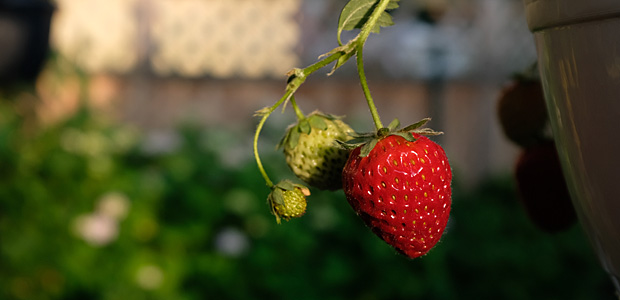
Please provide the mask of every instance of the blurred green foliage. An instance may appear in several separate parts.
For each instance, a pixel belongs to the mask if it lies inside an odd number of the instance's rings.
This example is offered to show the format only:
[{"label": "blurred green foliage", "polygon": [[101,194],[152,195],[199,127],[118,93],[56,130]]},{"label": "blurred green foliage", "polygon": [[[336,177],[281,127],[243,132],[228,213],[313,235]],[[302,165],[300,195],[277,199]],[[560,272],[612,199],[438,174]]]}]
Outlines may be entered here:
[{"label": "blurred green foliage", "polygon": [[[38,130],[24,130],[22,119],[9,104],[0,105],[0,299],[369,299],[613,299],[613,287],[600,267],[579,226],[565,233],[550,235],[537,231],[530,223],[519,205],[510,176],[493,177],[474,189],[461,189],[456,178],[454,185],[453,214],[443,240],[427,256],[413,260],[401,256],[373,235],[352,212],[341,192],[313,191],[305,217],[276,225],[265,202],[268,191],[251,159],[231,165],[228,150],[216,150],[229,139],[243,139],[238,135],[214,134],[196,127],[187,126],[179,129],[180,144],[171,151],[155,152],[145,150],[142,134],[121,125],[102,121],[86,109],[64,123]],[[292,176],[277,163],[269,171],[277,178]],[[281,157],[275,153],[265,161],[282,161]]]}]

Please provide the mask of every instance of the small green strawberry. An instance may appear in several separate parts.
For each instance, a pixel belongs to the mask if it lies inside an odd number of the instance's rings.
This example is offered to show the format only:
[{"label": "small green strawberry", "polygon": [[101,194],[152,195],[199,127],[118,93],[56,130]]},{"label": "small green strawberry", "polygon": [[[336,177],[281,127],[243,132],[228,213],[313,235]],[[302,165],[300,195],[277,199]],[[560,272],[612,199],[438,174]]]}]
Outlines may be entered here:
[{"label": "small green strawberry", "polygon": [[268,197],[268,203],[272,213],[276,218],[277,223],[279,224],[281,219],[287,220],[287,221],[293,218],[301,217],[305,213],[307,204],[305,197],[311,195],[308,189],[302,185],[292,183],[291,181],[283,180],[272,187],[272,190]]},{"label": "small green strawberry", "polygon": [[421,134],[438,134],[428,129],[417,129],[427,121],[426,119],[402,130],[393,131],[398,125],[393,122],[389,128],[382,129],[375,135],[363,135],[346,143],[345,146],[354,146],[363,143],[352,151],[343,171],[343,189],[349,204],[368,227],[379,237],[398,251],[411,258],[419,257],[427,253],[438,242],[444,231],[448,221],[451,207],[451,186],[452,172],[445,153],[440,146]]},{"label": "small green strawberry", "polygon": [[341,173],[348,156],[349,151],[338,146],[337,141],[345,141],[350,139],[349,134],[354,133],[351,128],[337,117],[317,112],[313,112],[288,128],[278,147],[283,149],[287,164],[296,176],[311,186],[324,190],[336,190],[342,188]]}]

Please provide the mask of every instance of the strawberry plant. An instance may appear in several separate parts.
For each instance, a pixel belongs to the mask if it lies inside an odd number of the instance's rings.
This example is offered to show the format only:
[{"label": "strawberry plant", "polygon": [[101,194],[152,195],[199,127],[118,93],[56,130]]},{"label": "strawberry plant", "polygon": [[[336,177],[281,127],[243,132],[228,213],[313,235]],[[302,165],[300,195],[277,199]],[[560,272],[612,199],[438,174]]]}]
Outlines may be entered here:
[{"label": "strawberry plant", "polygon": [[[379,33],[381,28],[392,25],[392,18],[388,11],[398,8],[398,0],[351,0],[342,9],[338,23],[337,36],[338,46],[320,57],[319,61],[305,68],[295,68],[289,72],[285,93],[273,106],[260,109],[257,114],[260,118],[254,138],[254,153],[258,168],[271,192],[268,197],[268,202],[277,222],[301,216],[306,207],[305,197],[310,194],[305,186],[284,180],[275,185],[266,173],[258,152],[258,141],[261,130],[269,116],[279,107],[290,103],[297,116],[297,122],[289,127],[278,146],[283,149],[288,165],[295,175],[311,187],[328,190],[344,189],[345,196],[354,211],[375,234],[402,254],[412,258],[426,254],[440,239],[448,222],[451,205],[451,169],[444,150],[424,135],[434,135],[440,133],[423,127],[430,119],[425,119],[399,130],[399,121],[395,120],[386,127],[382,124],[368,85],[364,69],[363,48],[371,32]],[[318,70],[333,63],[330,75],[354,56],[360,83],[376,130],[368,133],[356,133],[339,118],[317,112],[305,116],[298,107],[294,96],[307,77]],[[346,43],[342,43],[342,32],[359,28],[359,34]]]}]

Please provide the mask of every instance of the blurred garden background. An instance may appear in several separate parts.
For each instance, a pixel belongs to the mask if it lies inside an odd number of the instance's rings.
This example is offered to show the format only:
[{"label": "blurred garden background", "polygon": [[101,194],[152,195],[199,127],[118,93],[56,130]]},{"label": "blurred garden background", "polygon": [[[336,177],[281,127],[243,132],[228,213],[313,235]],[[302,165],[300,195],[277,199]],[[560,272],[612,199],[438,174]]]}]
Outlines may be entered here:
[{"label": "blurred garden background", "polygon": [[[369,232],[347,204],[343,192],[312,191],[306,216],[277,225],[265,201],[268,191],[252,157],[252,138],[257,121],[253,112],[278,100],[283,94],[287,70],[312,64],[318,56],[337,46],[336,31],[339,11],[347,1],[307,0],[92,0],[22,1],[0,0],[0,70],[10,69],[17,61],[37,62],[33,57],[44,47],[18,35],[45,23],[49,5],[54,7],[48,36],[38,32],[50,45],[36,74],[0,73],[0,299],[490,299],[615,299],[614,290],[578,225],[558,234],[541,233],[529,220],[519,202],[512,175],[518,149],[502,137],[495,115],[496,98],[512,74],[530,66],[537,56],[525,22],[521,0],[434,0],[400,1],[401,7],[393,13],[396,24],[370,37],[365,51],[370,85],[382,119],[412,123],[426,116],[434,117],[430,127],[446,132],[435,139],[445,148],[454,170],[452,216],[443,239],[427,256],[413,260],[400,255]],[[316,109],[342,116],[359,132],[373,128],[352,62],[328,77],[328,70],[314,74],[299,90],[296,101],[307,113]],[[259,147],[271,179],[292,178],[282,155],[273,149],[295,115],[290,111],[269,118]]]}]

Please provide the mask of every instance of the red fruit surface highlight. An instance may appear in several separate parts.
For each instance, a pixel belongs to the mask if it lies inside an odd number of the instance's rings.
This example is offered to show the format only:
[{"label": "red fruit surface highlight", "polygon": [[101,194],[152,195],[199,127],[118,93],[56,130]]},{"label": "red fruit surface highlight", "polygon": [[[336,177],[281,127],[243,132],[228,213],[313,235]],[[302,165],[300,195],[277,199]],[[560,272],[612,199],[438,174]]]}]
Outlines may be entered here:
[{"label": "red fruit surface highlight", "polygon": [[369,228],[383,240],[408,257],[413,258],[426,254],[440,239],[448,222],[451,205],[451,185],[452,173],[445,152],[440,146],[424,136],[412,132],[416,141],[410,142],[401,136],[393,135],[382,138],[366,157],[359,157],[360,146],[352,151],[343,171],[343,188],[348,202]]}]

